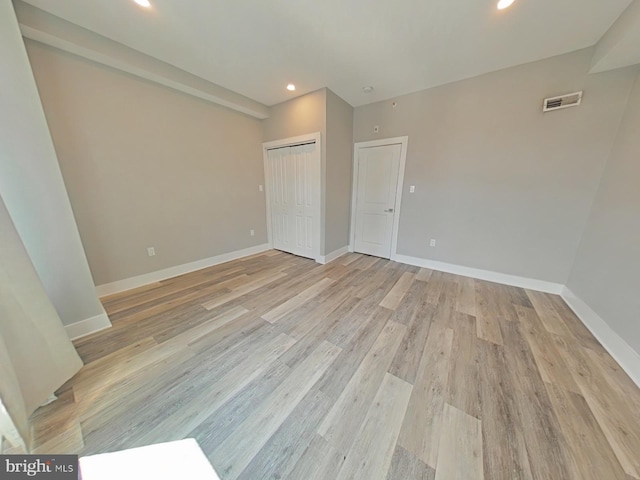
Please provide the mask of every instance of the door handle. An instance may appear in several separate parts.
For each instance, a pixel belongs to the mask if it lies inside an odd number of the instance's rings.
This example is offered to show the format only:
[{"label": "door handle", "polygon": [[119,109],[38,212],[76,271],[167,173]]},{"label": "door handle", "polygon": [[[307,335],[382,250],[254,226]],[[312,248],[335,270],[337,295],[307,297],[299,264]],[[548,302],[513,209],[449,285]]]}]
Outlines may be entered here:
[{"label": "door handle", "polygon": [[384,212],[391,213],[393,213],[394,209],[393,208],[389,208],[389,209],[384,210]]}]

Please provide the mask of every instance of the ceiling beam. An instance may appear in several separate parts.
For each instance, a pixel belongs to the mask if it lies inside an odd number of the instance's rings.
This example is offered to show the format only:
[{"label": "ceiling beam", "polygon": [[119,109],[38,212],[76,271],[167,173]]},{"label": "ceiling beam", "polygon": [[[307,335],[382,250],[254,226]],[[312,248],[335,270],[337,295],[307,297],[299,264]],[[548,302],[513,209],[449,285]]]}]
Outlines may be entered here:
[{"label": "ceiling beam", "polygon": [[640,0],[633,0],[629,6],[622,14],[605,34],[597,44],[592,63],[590,73],[596,73],[603,72],[619,68],[640,64]]},{"label": "ceiling beam", "polygon": [[269,109],[265,105],[138,51],[69,22],[23,2],[18,0],[14,3],[22,34],[26,38],[37,41],[109,67],[117,69],[144,79],[207,101],[263,120],[269,116]]}]

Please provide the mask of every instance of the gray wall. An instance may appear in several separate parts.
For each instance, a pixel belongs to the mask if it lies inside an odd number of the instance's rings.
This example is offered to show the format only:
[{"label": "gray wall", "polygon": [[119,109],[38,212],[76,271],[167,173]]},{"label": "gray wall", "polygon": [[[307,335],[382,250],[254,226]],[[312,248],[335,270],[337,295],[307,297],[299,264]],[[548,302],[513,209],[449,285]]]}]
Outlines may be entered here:
[{"label": "gray wall", "polygon": [[[28,50],[67,187],[95,281],[99,285],[265,243],[266,233],[264,194],[257,189],[264,182],[261,151],[262,131],[261,121],[28,40]],[[156,257],[147,257],[147,247],[155,247]],[[249,229],[255,229],[255,236],[250,238]]]},{"label": "gray wall", "polygon": [[636,352],[640,352],[640,277],[638,272],[640,257],[640,77],[638,74],[615,145],[605,170],[575,261],[567,286],[607,322]]},{"label": "gray wall", "polygon": [[326,89],[321,89],[316,91],[270,107],[269,112],[269,118],[263,120],[263,141],[268,142],[321,131],[323,142],[326,135]]},{"label": "gray wall", "polygon": [[[588,76],[593,49],[587,49],[400,97],[394,109],[391,100],[356,108],[354,116],[354,141],[409,135],[409,144],[397,251],[401,254],[565,284],[571,267],[607,157],[612,146],[635,75],[630,69]],[[543,98],[585,89],[584,103],[580,107],[542,114]],[[428,247],[431,237],[437,240],[437,247]],[[407,193],[411,185],[417,186],[414,194]],[[380,134],[373,134],[375,124],[380,126]]]},{"label": "gray wall", "polygon": [[[46,401],[48,397],[79,370],[83,365],[70,340],[53,305],[45,291],[0,195],[0,398],[9,409],[9,413],[22,432],[23,437],[28,441],[30,435],[27,417]],[[0,426],[0,437],[3,432]]]},{"label": "gray wall", "polygon": [[321,166],[321,190],[322,206],[321,222],[325,227],[325,234],[321,240],[321,254],[326,255],[349,244],[349,227],[353,138],[353,108],[329,89],[325,88],[270,107],[270,117],[263,121],[264,142],[283,139],[311,133],[320,132],[322,145]]},{"label": "gray wall", "polygon": [[325,250],[327,254],[349,245],[351,191],[352,185],[353,141],[353,108],[330,90],[326,89],[326,96],[327,103],[326,112],[327,121],[326,130],[326,213]]},{"label": "gray wall", "polygon": [[[13,221],[48,295],[65,325],[71,324],[99,315],[104,315],[104,311],[96,296],[92,279],[58,163],[16,18],[10,0],[0,0],[0,57],[3,63],[0,72],[0,192]],[[86,128],[87,124],[81,123],[79,128]]]},{"label": "gray wall", "polygon": [[[269,118],[263,120],[263,136],[264,142],[279,140],[317,132],[321,132],[321,225],[326,225],[326,167],[327,145],[326,141],[327,135],[327,89],[324,88],[316,91],[270,107],[269,112]],[[321,255],[325,255],[325,237],[322,236],[320,248]]]}]

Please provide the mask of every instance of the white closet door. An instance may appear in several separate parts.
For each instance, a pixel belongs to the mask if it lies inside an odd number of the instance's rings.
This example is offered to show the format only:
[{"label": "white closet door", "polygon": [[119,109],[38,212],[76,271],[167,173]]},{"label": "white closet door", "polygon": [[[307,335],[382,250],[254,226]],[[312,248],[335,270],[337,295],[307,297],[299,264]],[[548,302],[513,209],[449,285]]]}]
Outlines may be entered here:
[{"label": "white closet door", "polygon": [[292,210],[290,186],[290,182],[288,178],[290,169],[288,166],[290,147],[271,150],[268,153],[271,200],[271,206],[273,241],[274,248],[289,252],[293,249],[294,242],[292,236],[292,222],[290,218]]},{"label": "white closet door", "polygon": [[293,253],[310,258],[314,258],[314,216],[316,208],[314,201],[314,163],[312,158],[315,148],[315,144],[308,144],[289,148],[293,167],[292,171],[294,178],[292,183],[293,197],[294,233],[295,245]]},{"label": "white closet door", "polygon": [[268,173],[270,177],[271,217],[274,248],[305,257],[315,259],[317,247],[317,217],[319,209],[318,201],[320,184],[320,171],[315,158],[315,143],[275,149],[268,152]]}]

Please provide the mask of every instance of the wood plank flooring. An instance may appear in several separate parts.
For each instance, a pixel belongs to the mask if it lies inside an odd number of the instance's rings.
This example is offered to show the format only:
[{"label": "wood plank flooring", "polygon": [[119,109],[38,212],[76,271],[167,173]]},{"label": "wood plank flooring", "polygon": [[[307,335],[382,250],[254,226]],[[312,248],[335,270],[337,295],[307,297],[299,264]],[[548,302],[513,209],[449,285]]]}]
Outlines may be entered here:
[{"label": "wood plank flooring", "polygon": [[599,479],[640,479],[640,391],[558,297],[401,264],[359,254],[348,254],[325,266],[274,250],[104,298],[103,303],[113,322],[113,328],[75,342],[86,366],[58,392],[59,400],[38,410],[32,418],[35,452],[93,454],[188,437],[196,438],[222,479],[376,479],[397,480],[420,479]]}]

